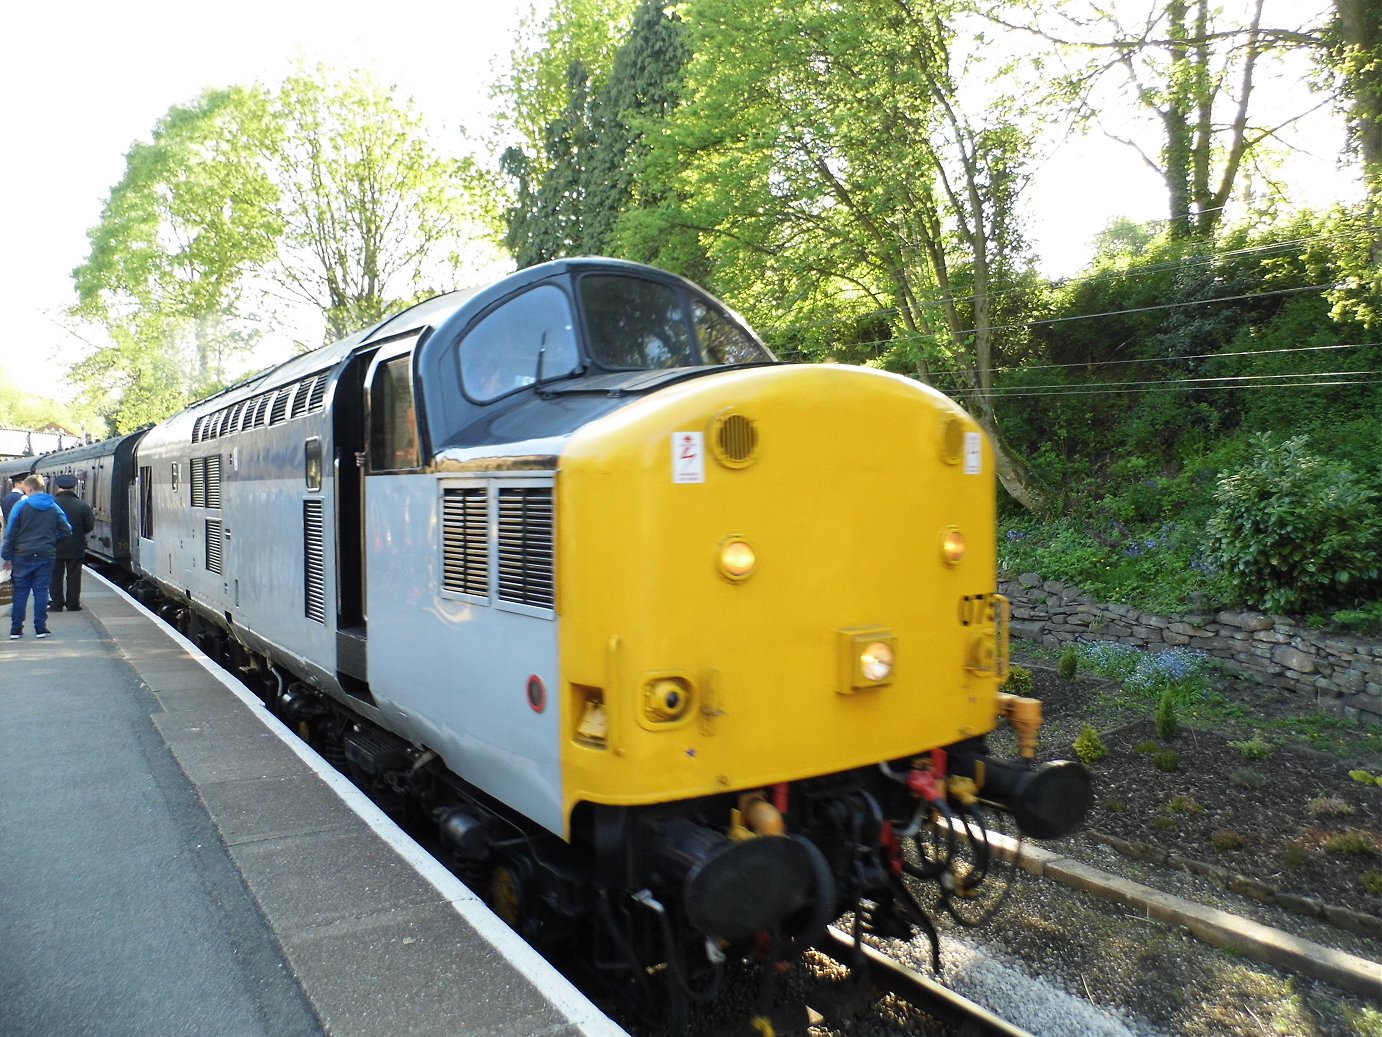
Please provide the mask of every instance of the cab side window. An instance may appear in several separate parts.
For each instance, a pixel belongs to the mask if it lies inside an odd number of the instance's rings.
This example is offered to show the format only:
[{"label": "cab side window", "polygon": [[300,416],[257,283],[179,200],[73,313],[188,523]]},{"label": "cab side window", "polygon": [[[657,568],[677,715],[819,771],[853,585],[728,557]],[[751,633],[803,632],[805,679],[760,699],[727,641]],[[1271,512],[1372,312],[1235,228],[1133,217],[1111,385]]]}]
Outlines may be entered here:
[{"label": "cab side window", "polygon": [[702,349],[708,363],[725,364],[765,362],[772,360],[771,355],[739,326],[723,313],[702,300],[694,298],[691,304],[692,317]]},{"label": "cab side window", "polygon": [[375,372],[371,389],[370,414],[371,440],[370,465],[372,472],[417,468],[420,464],[417,422],[412,390],[411,357],[409,353],[380,365]]},{"label": "cab side window", "polygon": [[475,402],[486,403],[539,381],[569,375],[578,369],[580,362],[569,300],[563,290],[551,285],[541,285],[501,305],[477,323],[461,342],[459,356],[462,386],[466,395]]}]

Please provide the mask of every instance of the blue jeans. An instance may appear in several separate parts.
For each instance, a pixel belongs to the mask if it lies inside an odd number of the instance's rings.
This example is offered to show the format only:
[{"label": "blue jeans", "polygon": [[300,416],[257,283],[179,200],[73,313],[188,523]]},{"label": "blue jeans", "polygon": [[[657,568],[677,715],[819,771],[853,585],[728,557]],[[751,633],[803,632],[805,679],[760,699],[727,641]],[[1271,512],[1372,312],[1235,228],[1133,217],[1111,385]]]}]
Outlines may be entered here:
[{"label": "blue jeans", "polygon": [[12,577],[14,585],[14,595],[11,620],[11,634],[22,633],[27,609],[27,597],[32,594],[34,605],[34,624],[36,632],[42,633],[47,631],[48,600],[55,558],[29,554],[17,556],[12,563]]}]

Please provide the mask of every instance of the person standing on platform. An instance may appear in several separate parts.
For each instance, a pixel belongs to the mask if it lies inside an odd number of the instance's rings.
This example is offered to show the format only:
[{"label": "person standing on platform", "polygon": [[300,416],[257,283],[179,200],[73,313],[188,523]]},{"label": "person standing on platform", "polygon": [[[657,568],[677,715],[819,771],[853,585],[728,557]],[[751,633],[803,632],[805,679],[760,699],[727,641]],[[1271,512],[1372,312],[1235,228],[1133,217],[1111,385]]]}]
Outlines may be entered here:
[{"label": "person standing on platform", "polygon": [[55,477],[54,481],[58,491],[54,499],[68,520],[72,533],[58,540],[50,590],[49,611],[79,611],[83,564],[87,537],[95,527],[93,509],[75,493],[78,482],[74,475],[62,474]]},{"label": "person standing on platform", "polygon": [[8,524],[12,509],[24,496],[26,492],[23,485],[24,475],[14,475],[12,479],[12,487],[0,500],[0,514],[3,518],[3,523]]},{"label": "person standing on platform", "polygon": [[11,511],[0,550],[4,568],[13,571],[14,595],[11,617],[10,640],[22,638],[28,596],[33,594],[35,635],[40,639],[49,637],[47,625],[47,606],[58,539],[74,532],[64,512],[45,490],[44,479],[36,473],[23,480],[27,494]]}]

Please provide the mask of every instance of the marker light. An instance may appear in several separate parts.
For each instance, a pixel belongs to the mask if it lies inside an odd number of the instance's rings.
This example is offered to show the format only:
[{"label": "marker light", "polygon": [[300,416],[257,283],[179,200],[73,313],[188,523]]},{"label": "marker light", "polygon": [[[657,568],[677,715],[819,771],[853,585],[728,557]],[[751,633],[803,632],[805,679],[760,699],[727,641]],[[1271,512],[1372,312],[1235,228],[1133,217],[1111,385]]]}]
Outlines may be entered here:
[{"label": "marker light", "polygon": [[956,566],[963,558],[966,551],[966,545],[964,535],[956,528],[952,527],[945,532],[941,545],[941,553],[942,559],[947,565]]},{"label": "marker light", "polygon": [[891,646],[883,642],[872,642],[861,653],[859,663],[861,672],[868,681],[879,682],[887,680],[892,672],[894,661],[894,654]]},{"label": "marker light", "polygon": [[751,546],[738,537],[731,537],[721,543],[719,551],[719,564],[721,572],[727,579],[736,582],[744,580],[753,574],[756,566],[756,555]]}]

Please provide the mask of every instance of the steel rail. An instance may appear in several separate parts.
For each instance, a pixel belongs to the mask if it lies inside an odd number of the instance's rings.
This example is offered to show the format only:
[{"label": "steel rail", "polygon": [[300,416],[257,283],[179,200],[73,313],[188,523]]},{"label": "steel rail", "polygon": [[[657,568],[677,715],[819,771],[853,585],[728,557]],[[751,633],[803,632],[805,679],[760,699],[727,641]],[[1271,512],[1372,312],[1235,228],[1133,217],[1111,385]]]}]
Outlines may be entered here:
[{"label": "steel rail", "polygon": [[909,968],[866,945],[856,946],[854,938],[832,925],[827,928],[824,938],[816,948],[842,964],[851,965],[861,952],[871,981],[955,1028],[963,1037],[1034,1037],[1030,1033],[1015,1026],[937,982]]}]

